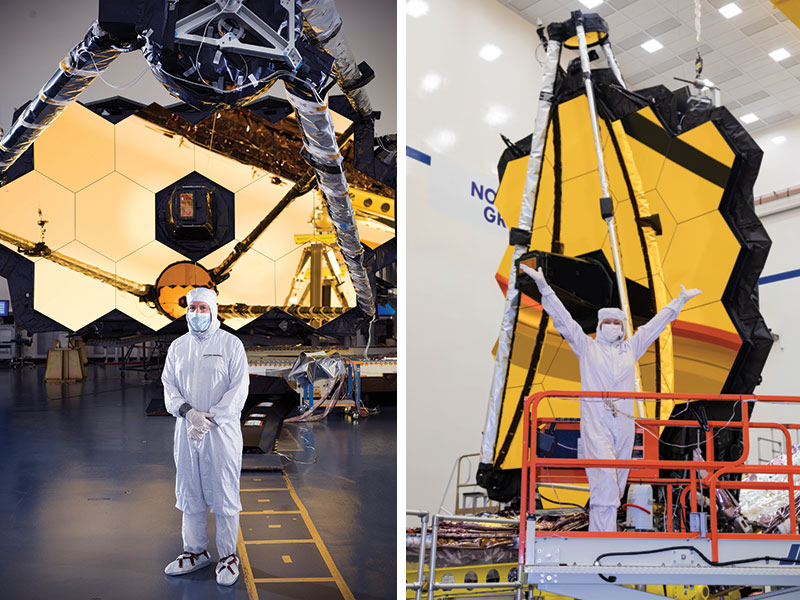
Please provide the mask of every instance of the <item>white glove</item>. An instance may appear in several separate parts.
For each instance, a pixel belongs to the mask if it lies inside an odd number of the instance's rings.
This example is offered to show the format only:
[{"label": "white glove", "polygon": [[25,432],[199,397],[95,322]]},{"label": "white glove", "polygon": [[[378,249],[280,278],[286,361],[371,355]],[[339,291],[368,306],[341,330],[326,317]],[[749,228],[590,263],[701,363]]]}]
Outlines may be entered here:
[{"label": "white glove", "polygon": [[204,434],[208,432],[212,427],[216,426],[214,422],[210,420],[214,414],[198,411],[192,408],[186,413],[185,417],[189,422],[191,426]]},{"label": "white glove", "polygon": [[190,440],[198,441],[202,441],[202,440],[208,432],[195,427],[190,425],[187,431],[187,434]]},{"label": "white glove", "polygon": [[524,264],[520,264],[520,269],[527,275],[533,279],[540,291],[548,285],[542,272],[541,266],[535,270],[528,266]]},{"label": "white glove", "polygon": [[681,286],[681,290],[678,297],[684,305],[690,299],[702,294],[702,290],[695,288],[687,290],[682,284]]}]

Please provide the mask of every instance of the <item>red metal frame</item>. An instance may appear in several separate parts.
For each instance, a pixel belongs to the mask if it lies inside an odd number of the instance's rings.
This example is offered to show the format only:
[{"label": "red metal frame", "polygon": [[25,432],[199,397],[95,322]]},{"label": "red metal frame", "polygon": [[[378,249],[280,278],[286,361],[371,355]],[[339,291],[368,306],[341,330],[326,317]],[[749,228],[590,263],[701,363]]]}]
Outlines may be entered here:
[{"label": "red metal frame", "polygon": [[[551,482],[585,482],[585,467],[630,468],[629,480],[667,486],[667,515],[672,515],[672,490],[674,485],[685,485],[679,501],[685,506],[687,493],[691,494],[690,501],[693,513],[697,511],[697,484],[709,488],[711,522],[708,536],[712,545],[712,560],[718,560],[718,545],[720,539],[765,539],[763,534],[718,533],[717,527],[716,489],[784,489],[789,493],[791,534],[770,534],[768,539],[800,540],[797,530],[794,475],[800,475],[800,467],[792,464],[790,429],[800,429],[800,425],[788,425],[766,422],[750,422],[746,403],[758,402],[800,403],[800,397],[755,395],[663,394],[649,393],[570,391],[545,391],[528,396],[524,407],[519,558],[520,564],[525,564],[527,517],[535,514],[536,484]],[[538,417],[538,407],[543,398],[571,398],[577,401],[583,398],[631,398],[645,400],[691,400],[741,402],[741,421],[708,421],[709,430],[705,434],[707,456],[705,461],[642,459],[619,460],[603,459],[541,458],[536,455],[539,426],[556,421],[553,417]],[[787,465],[767,465],[745,464],[750,452],[750,428],[780,429],[784,434],[787,451]],[[670,539],[700,537],[696,532],[672,532],[672,517],[665,519],[667,532],[537,532],[536,537],[560,536],[565,537]],[[713,429],[726,427],[743,429],[743,449],[741,457],[734,461],[716,461],[713,452]],[[636,428],[647,429],[657,436],[661,426],[698,428],[697,421],[636,418]],[[720,481],[718,476],[729,473],[742,474],[760,474],[787,473],[787,482]],[[687,469],[691,476],[687,479],[659,478],[659,470],[665,468]],[[569,428],[579,426],[577,422],[559,421],[560,425]],[[697,473],[700,469],[708,472],[704,478],[698,480]],[[549,471],[554,468],[563,473],[562,477],[555,476]]]}]

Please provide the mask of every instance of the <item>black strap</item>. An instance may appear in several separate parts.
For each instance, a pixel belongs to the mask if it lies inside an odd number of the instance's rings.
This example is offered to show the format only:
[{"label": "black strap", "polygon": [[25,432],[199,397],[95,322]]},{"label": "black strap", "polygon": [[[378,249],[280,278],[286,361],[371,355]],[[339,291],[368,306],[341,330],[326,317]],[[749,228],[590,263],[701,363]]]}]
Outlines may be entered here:
[{"label": "black strap", "polygon": [[351,92],[362,87],[363,87],[373,80],[375,76],[373,69],[363,60],[358,66],[360,77],[352,83],[345,85],[339,85],[343,92]]},{"label": "black strap", "polygon": [[507,433],[502,446],[497,455],[497,459],[495,462],[495,468],[500,468],[506,457],[510,447],[523,413],[525,399],[529,394],[538,366],[549,320],[547,313],[543,309],[539,325],[539,329],[537,337],[524,384]]},{"label": "black strap", "polygon": [[[655,294],[653,273],[643,229],[644,226],[652,226],[646,224],[641,216],[630,177],[620,146],[609,119],[604,115],[604,121],[620,165],[630,201],[632,205],[644,261],[650,293],[650,309],[655,315],[657,306]],[[654,341],[655,355],[655,365],[656,393],[661,393],[661,350],[660,339],[658,338]],[[655,418],[659,420],[661,411],[661,399],[656,399]],[[660,234],[660,220],[657,216],[659,228],[655,233]]]},{"label": "black strap", "polygon": [[648,227],[652,228],[657,236],[659,236],[663,233],[660,215],[656,214],[651,214],[650,216],[644,217],[637,217],[636,221],[640,228],[644,227]]},{"label": "black strap", "polygon": [[609,197],[600,197],[600,205],[601,215],[604,220],[609,218],[614,215],[613,204],[613,200]]},{"label": "black strap", "polygon": [[232,574],[236,574],[231,567],[231,565],[236,565],[238,568],[239,560],[235,554],[231,554],[222,558],[221,558],[218,564],[217,572],[221,572],[222,570],[226,569],[232,573]]},{"label": "black strap", "polygon": [[564,246],[561,240],[562,206],[562,149],[559,110],[558,105],[553,107],[552,116],[554,161],[553,169],[554,171],[554,204],[553,227],[551,248],[551,252],[555,254],[564,254]]},{"label": "black strap", "polygon": [[531,240],[531,232],[527,230],[515,227],[509,228],[509,245],[514,246],[523,246],[526,250],[529,248]]}]

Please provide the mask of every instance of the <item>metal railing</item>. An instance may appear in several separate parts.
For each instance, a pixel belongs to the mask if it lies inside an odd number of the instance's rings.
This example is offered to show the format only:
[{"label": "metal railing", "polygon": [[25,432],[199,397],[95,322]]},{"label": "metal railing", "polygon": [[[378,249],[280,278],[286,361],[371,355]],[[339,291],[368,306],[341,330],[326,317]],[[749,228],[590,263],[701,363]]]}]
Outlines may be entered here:
[{"label": "metal railing", "polygon": [[[489,523],[507,525],[515,527],[520,523],[515,519],[507,519],[492,517],[484,517],[435,514],[433,518],[428,594],[428,600],[434,600],[434,594],[436,590],[470,589],[515,589],[515,600],[521,600],[524,581],[523,564],[518,564],[516,581],[510,582],[480,582],[444,583],[436,581],[436,569],[438,534],[440,520],[444,520],[456,522],[481,523]],[[423,531],[422,545],[424,546],[425,536]]]},{"label": "metal railing", "polygon": [[[477,471],[473,466],[471,459],[480,457],[480,453],[474,453],[460,456],[457,462],[456,485],[456,494],[455,515],[475,514],[477,512],[497,512],[501,505],[495,501],[489,500],[487,492],[480,487],[475,478]],[[465,504],[468,497],[473,498],[473,506],[470,507]],[[478,499],[484,500],[484,504],[481,506],[476,505]],[[463,481],[462,473],[467,472],[467,480]],[[468,465],[465,470],[462,465],[465,461]]]},{"label": "metal railing", "polygon": [[[769,539],[798,540],[796,516],[797,500],[795,494],[800,488],[794,484],[794,476],[800,476],[800,466],[792,464],[792,443],[790,431],[800,426],[750,421],[749,403],[800,403],[797,396],[675,394],[572,391],[545,391],[526,398],[524,411],[519,552],[519,563],[526,564],[527,520],[535,518],[535,502],[537,485],[543,483],[585,483],[585,468],[631,469],[628,481],[666,487],[665,532],[647,532],[651,538],[676,538],[707,537],[711,540],[712,560],[718,560],[719,542],[725,539],[765,539],[764,534],[746,533],[719,533],[717,525],[717,489],[760,489],[785,490],[789,496],[789,510],[790,534],[769,534]],[[629,398],[647,401],[665,400],[727,402],[733,404],[731,420],[725,421],[707,421],[705,428],[696,420],[675,420],[634,418],[636,429],[658,441],[661,427],[704,429],[706,460],[664,460],[648,457],[646,444],[643,458],[627,459],[550,458],[537,456],[537,437],[541,426],[554,423],[567,427],[578,427],[577,423],[567,423],[551,417],[538,417],[538,406],[546,397],[584,401]],[[744,464],[749,455],[751,429],[777,429],[785,435],[787,465]],[[675,486],[683,486],[678,503],[686,507],[687,498],[693,513],[698,513],[698,487],[708,489],[709,531],[687,531],[682,521],[680,532],[673,531],[672,492]],[[714,438],[724,428],[740,429],[742,433],[742,453],[737,459],[725,461],[715,459]],[[786,474],[786,481],[740,481],[719,479],[724,475],[755,474]],[[561,537],[623,538],[640,534],[625,532],[558,532]],[[686,478],[669,478],[659,476],[662,469],[689,471]],[[735,419],[737,403],[740,417]]]},{"label": "metal railing", "polygon": [[406,589],[414,590],[416,600],[421,600],[421,595],[424,582],[424,571],[427,533],[427,526],[429,515],[428,511],[406,510],[406,516],[415,516],[421,519],[421,535],[419,555],[419,562],[417,580],[406,584]]}]

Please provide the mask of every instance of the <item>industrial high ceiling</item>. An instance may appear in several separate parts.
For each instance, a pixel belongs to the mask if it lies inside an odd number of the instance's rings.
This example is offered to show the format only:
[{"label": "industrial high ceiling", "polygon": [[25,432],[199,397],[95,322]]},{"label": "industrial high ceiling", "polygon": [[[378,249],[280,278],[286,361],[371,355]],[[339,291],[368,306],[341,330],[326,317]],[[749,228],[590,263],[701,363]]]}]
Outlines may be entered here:
[{"label": "industrial high ceiling", "polygon": [[[0,128],[7,128],[11,123],[14,109],[32,98],[53,73],[67,51],[83,38],[93,20],[97,18],[98,0],[26,0],[24,5],[17,2],[0,1],[0,23],[3,27],[0,40],[0,82]],[[367,61],[377,74],[367,89],[375,109],[383,114],[376,124],[377,135],[397,133],[396,108],[396,4],[394,0],[336,0],[336,6],[343,20],[345,33],[358,61]],[[81,102],[91,102],[119,95],[144,104],[157,102],[165,107],[177,101],[169,95],[150,72],[140,52],[121,55],[104,74],[102,80],[95,81],[80,97]],[[270,90],[270,95],[284,98],[282,83]],[[340,94],[336,85],[332,94]],[[115,90],[111,85],[125,88]]]},{"label": "industrial high ceiling", "polygon": [[[767,0],[734,0],[742,12],[728,20],[718,10],[732,0],[701,0],[701,51],[704,61],[703,75],[722,88],[722,103],[738,118],[751,113],[759,119],[744,126],[751,132],[800,116],[800,30]],[[606,0],[591,10],[576,0],[498,0],[534,24],[539,17],[544,24],[567,19],[571,10],[599,13],[609,24],[612,45],[627,84],[635,89],[661,84],[673,89],[682,86],[673,77],[694,79],[695,35],[694,0]],[[650,54],[640,45],[651,39],[657,39],[664,47]],[[768,54],[782,47],[792,55],[778,63]]]}]

